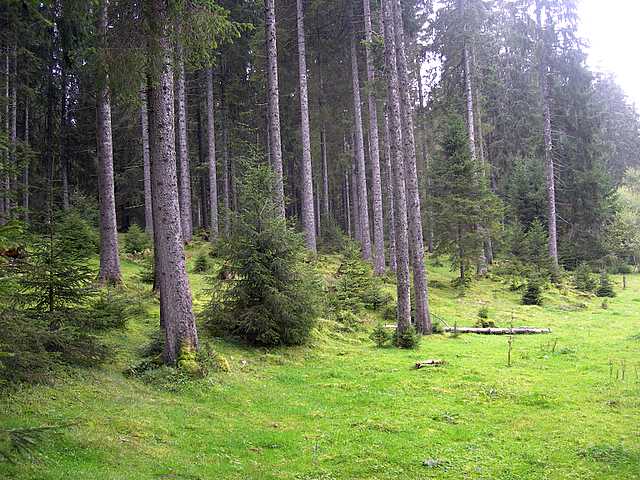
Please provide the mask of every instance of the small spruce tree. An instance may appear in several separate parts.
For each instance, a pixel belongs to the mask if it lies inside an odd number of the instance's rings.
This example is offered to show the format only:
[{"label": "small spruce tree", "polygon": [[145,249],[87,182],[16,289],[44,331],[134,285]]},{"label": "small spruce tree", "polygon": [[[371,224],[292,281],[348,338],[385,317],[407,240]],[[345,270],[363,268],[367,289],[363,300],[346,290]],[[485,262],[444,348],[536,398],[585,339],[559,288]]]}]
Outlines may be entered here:
[{"label": "small spruce tree", "polygon": [[616,296],[613,286],[606,271],[602,271],[600,275],[599,285],[595,294],[599,297],[607,297],[611,298]]}]

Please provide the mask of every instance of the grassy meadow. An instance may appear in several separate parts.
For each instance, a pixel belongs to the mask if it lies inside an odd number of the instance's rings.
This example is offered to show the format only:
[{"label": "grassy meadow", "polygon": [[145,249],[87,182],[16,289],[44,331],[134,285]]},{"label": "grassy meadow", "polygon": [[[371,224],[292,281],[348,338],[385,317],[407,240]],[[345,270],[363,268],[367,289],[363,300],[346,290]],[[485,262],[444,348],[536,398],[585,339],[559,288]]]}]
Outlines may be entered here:
[{"label": "grassy meadow", "polygon": [[[603,308],[602,299],[580,295],[570,290],[546,290],[544,307],[519,305],[520,295],[494,278],[477,281],[464,297],[449,284],[453,275],[447,267],[429,265],[431,311],[451,324],[474,325],[480,307],[487,306],[490,318],[500,325],[551,327],[550,335],[514,336],[510,367],[507,363],[508,341],[507,336],[439,335],[424,338],[418,350],[377,349],[367,337],[376,314],[367,313],[367,329],[356,333],[341,332],[330,320],[322,320],[309,345],[284,349],[255,349],[201,336],[229,361],[230,373],[214,372],[202,379],[167,383],[145,381],[122,373],[139,359],[139,350],[158,325],[158,306],[150,297],[145,302],[147,313],[132,321],[124,331],[110,333],[109,341],[119,348],[113,361],[101,368],[72,371],[48,385],[23,387],[0,396],[0,427],[8,428],[73,423],[46,435],[35,458],[0,464],[0,478],[27,480],[260,479],[318,480],[347,479],[523,479],[630,480],[640,478],[640,275],[628,276],[628,289],[622,290],[620,277],[613,277],[618,295]],[[206,301],[207,276],[192,273],[192,286],[197,309]],[[329,282],[339,264],[339,256],[321,256],[317,264]],[[127,260],[123,265],[128,288],[140,288],[135,277],[140,267]],[[414,362],[431,358],[445,359],[445,366],[415,370]],[[206,247],[198,243],[189,248],[190,264],[197,250]]]}]

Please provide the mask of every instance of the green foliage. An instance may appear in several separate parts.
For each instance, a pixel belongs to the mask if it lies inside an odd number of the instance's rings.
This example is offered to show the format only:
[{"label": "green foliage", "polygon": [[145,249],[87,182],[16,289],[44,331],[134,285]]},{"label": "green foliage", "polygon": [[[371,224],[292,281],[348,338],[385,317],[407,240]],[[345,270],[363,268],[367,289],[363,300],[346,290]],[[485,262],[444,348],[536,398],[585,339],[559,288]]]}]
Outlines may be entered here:
[{"label": "green foliage", "polygon": [[607,273],[604,271],[600,274],[599,285],[595,294],[599,297],[607,297],[611,298],[616,296],[613,286],[611,282]]},{"label": "green foliage", "polygon": [[70,425],[51,425],[35,427],[3,429],[0,429],[0,462],[16,463],[20,459],[29,459],[33,458],[35,454],[39,452],[46,439],[47,434],[69,427]]},{"label": "green foliage", "polygon": [[318,245],[319,251],[330,252],[337,252],[343,250],[349,241],[333,217],[327,218],[323,216],[321,220],[320,235]]},{"label": "green foliage", "polygon": [[146,284],[153,284],[155,280],[154,255],[150,254],[151,255],[145,255],[142,260],[141,265],[142,268],[136,276],[139,281]]},{"label": "green foliage", "polygon": [[92,330],[108,330],[112,329],[123,328],[131,318],[144,312],[139,296],[139,292],[134,292],[132,296],[120,287],[108,287],[101,290],[91,305],[91,307],[82,323]]},{"label": "green foliage", "polygon": [[373,330],[370,335],[370,338],[375,344],[378,348],[381,348],[388,344],[391,339],[392,335],[384,325],[382,322],[378,322]]},{"label": "green foliage", "polygon": [[194,259],[193,270],[191,270],[195,273],[207,273],[210,269],[210,262],[209,257],[205,252],[200,251]]},{"label": "green foliage", "polygon": [[488,307],[484,306],[479,309],[478,314],[478,319],[475,324],[477,327],[486,328],[495,327],[495,322],[489,318],[489,311]]},{"label": "green foliage", "polygon": [[540,278],[530,277],[527,281],[526,289],[522,297],[522,305],[543,305],[542,288],[542,282]]},{"label": "green foliage", "polygon": [[99,235],[97,231],[80,213],[77,209],[73,209],[63,214],[55,226],[55,242],[54,249],[78,258],[85,259],[96,253],[99,245]]},{"label": "green foliage", "polygon": [[501,211],[500,201],[489,189],[476,160],[471,158],[466,130],[463,119],[458,115],[450,115],[447,120],[446,130],[443,140],[443,153],[435,158],[432,174],[432,210],[435,224],[434,229],[437,236],[436,254],[446,254],[450,256],[453,269],[457,269],[460,273],[459,287],[464,288],[469,282],[471,267],[475,265],[483,247],[485,235],[481,227],[490,228],[497,220]]},{"label": "green foliage", "polygon": [[139,255],[152,248],[152,241],[148,234],[137,224],[132,224],[129,228],[124,238],[124,244],[123,246],[125,253],[132,255]]},{"label": "green foliage", "polygon": [[239,182],[239,208],[234,217],[233,234],[221,250],[231,279],[218,286],[205,312],[207,323],[214,334],[234,336],[252,344],[266,346],[302,344],[306,341],[317,320],[320,286],[313,269],[305,263],[306,253],[301,236],[286,224],[285,220],[280,217],[273,199],[274,183],[272,170],[268,166],[248,164],[242,169],[244,173]]},{"label": "green foliage", "polygon": [[480,308],[478,312],[478,318],[481,319],[488,319],[489,317],[489,311],[488,307],[484,306]]},{"label": "green foliage", "polygon": [[382,311],[382,318],[387,321],[395,321],[397,316],[397,303],[395,302],[391,302],[384,306],[383,310]]},{"label": "green foliage", "polygon": [[337,312],[335,316],[336,321],[340,326],[340,330],[344,332],[351,333],[356,332],[362,329],[363,325],[362,321],[356,314],[351,311],[347,310],[342,310]]},{"label": "green foliage", "polygon": [[393,340],[395,345],[400,348],[405,349],[414,349],[418,347],[421,341],[422,337],[417,331],[413,325],[406,327],[403,332],[399,332],[396,330],[393,336]]},{"label": "green foliage", "polygon": [[592,273],[591,267],[586,263],[581,263],[575,270],[573,275],[574,279],[574,284],[576,289],[585,292],[593,292],[596,287],[596,281]]},{"label": "green foliage", "polygon": [[371,266],[369,263],[362,261],[359,248],[356,244],[350,243],[344,251],[341,263],[336,275],[337,279],[334,295],[334,303],[337,309],[346,309],[358,312],[365,308],[372,310],[378,310],[392,301],[394,297],[383,291],[377,280],[373,278]]}]

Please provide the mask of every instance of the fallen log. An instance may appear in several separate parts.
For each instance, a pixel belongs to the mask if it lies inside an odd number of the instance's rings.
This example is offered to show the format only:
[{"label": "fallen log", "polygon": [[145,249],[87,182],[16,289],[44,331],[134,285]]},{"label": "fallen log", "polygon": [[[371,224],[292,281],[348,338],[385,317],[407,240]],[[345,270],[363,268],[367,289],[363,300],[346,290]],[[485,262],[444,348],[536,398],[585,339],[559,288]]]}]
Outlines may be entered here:
[{"label": "fallen log", "polygon": [[445,364],[445,361],[441,359],[427,359],[429,360],[425,360],[417,362],[416,361],[415,367],[416,369],[420,369],[424,367],[433,366],[440,366]]},{"label": "fallen log", "polygon": [[447,327],[443,330],[448,333],[469,333],[489,335],[517,335],[540,334],[544,334],[551,333],[551,328],[545,328],[524,327],[508,328],[498,328],[492,327],[488,328],[472,327]]}]

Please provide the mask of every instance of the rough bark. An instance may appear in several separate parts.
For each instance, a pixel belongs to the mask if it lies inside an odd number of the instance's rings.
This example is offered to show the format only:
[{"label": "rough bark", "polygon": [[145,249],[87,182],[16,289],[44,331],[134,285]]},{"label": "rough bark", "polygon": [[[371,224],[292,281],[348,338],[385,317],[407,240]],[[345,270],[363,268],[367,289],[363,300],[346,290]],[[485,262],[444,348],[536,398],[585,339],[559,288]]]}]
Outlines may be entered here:
[{"label": "rough bark", "polygon": [[384,117],[384,134],[385,168],[386,196],[386,208],[388,221],[389,245],[389,267],[394,273],[397,268],[396,255],[395,232],[394,194],[394,187],[391,160],[391,148],[390,141],[388,108],[385,104]]},{"label": "rough bark", "polygon": [[365,260],[370,260],[372,255],[367,194],[366,173],[364,146],[364,140],[362,122],[362,112],[360,92],[359,71],[357,56],[356,42],[354,30],[352,25],[351,40],[351,57],[353,98],[354,106],[354,128],[355,138],[354,150],[357,169],[357,185],[360,231],[362,250],[362,255]]},{"label": "rough bark", "polygon": [[228,110],[226,106],[226,99],[224,87],[224,83],[223,81],[221,94],[222,124],[222,146],[223,150],[222,154],[223,172],[223,177],[222,181],[223,191],[224,227],[224,233],[227,238],[231,232],[231,184],[230,163],[228,137]]},{"label": "rough bark", "polygon": [[144,204],[145,212],[145,230],[153,239],[153,217],[152,208],[151,185],[150,158],[149,133],[148,105],[147,92],[147,85],[143,84],[140,94],[141,107],[140,112],[143,161]]},{"label": "rough bark", "polygon": [[[0,224],[4,224],[9,219],[11,214],[10,191],[10,179],[8,174],[5,174],[0,180]],[[10,81],[9,83],[10,71],[9,50],[7,47],[5,51],[4,72],[4,77],[5,81],[4,96],[5,107],[4,116],[4,127],[5,133],[9,131],[10,96]],[[6,149],[3,154],[3,159],[8,165],[9,161],[9,153]]]},{"label": "rough bark", "polygon": [[[121,282],[121,273],[118,252],[118,245],[115,198],[113,159],[113,148],[111,122],[111,105],[107,71],[103,62],[99,60],[98,64],[97,89],[97,145],[100,212],[100,259],[99,280],[101,284]],[[98,32],[101,50],[107,47],[106,39],[108,24],[108,0],[102,0],[99,7],[98,16]]]},{"label": "rough bark", "polygon": [[284,188],[282,154],[280,127],[278,72],[277,55],[277,45],[275,0],[265,0],[265,7],[266,48],[267,60],[267,74],[268,96],[268,115],[270,150],[270,156],[275,174],[275,200],[281,216],[285,217]]},{"label": "rough bark", "polygon": [[[24,164],[22,184],[22,204],[24,219],[25,223],[29,223],[30,217],[29,213],[30,203],[30,160],[28,157]],[[29,135],[30,117],[28,100],[25,100],[24,125],[24,135],[23,139],[28,149],[29,146],[30,139]]]},{"label": "rough bark", "polygon": [[352,235],[351,210],[350,192],[349,173],[345,169],[344,175],[345,183],[344,182],[345,200],[345,210],[346,224],[348,232],[348,236],[352,239]]},{"label": "rough bark", "polygon": [[544,151],[546,184],[547,190],[548,244],[549,254],[555,266],[558,266],[557,236],[556,217],[555,181],[552,132],[550,106],[549,89],[548,68],[546,60],[546,43],[544,39],[544,33],[541,16],[541,1],[536,1],[536,12],[538,29],[540,38],[538,71],[539,75],[540,95],[543,118]]},{"label": "rough bark", "polygon": [[390,152],[394,185],[394,216],[395,224],[397,299],[397,329],[401,333],[411,325],[411,312],[410,289],[408,226],[405,172],[400,105],[399,80],[396,60],[395,33],[393,18],[393,0],[383,0],[383,10],[385,47],[384,51],[387,79],[387,90],[389,115],[390,139]]},{"label": "rough bark", "polygon": [[186,244],[192,240],[193,224],[190,167],[187,126],[186,96],[185,75],[185,67],[182,49],[179,44],[176,49],[177,64],[176,67],[177,79],[176,83],[177,97],[177,130],[178,160],[180,176],[179,187],[180,217],[183,240]]},{"label": "rough bark", "polygon": [[68,107],[67,103],[68,91],[68,76],[62,65],[62,83],[60,103],[61,114],[60,115],[60,124],[59,129],[60,133],[59,140],[59,147],[60,167],[62,194],[62,205],[64,210],[68,210],[70,207],[69,170],[69,161],[66,149],[68,122]]},{"label": "rough bark", "polygon": [[215,132],[214,117],[213,75],[213,71],[210,67],[206,72],[206,90],[207,100],[206,104],[207,114],[207,151],[209,178],[209,201],[210,223],[210,232],[211,240],[214,241],[218,238],[219,232],[218,204],[217,181],[216,158]]},{"label": "rough bark", "polygon": [[[351,212],[353,227],[354,239],[361,244],[362,241],[362,224],[360,218],[361,212],[359,206],[358,175],[357,162],[355,156],[355,150],[351,150],[352,165],[351,176]],[[352,139],[353,141],[353,134]]]},{"label": "rough bark", "polygon": [[154,216],[155,246],[160,296],[160,315],[165,334],[164,358],[166,363],[175,364],[182,349],[198,349],[198,339],[192,305],[192,298],[186,269],[183,240],[181,229],[177,179],[174,122],[174,100],[173,69],[169,33],[168,0],[146,0],[149,4],[148,17],[151,33],[149,39],[149,106],[151,153],[152,192]]},{"label": "rough bark", "polygon": [[311,252],[316,252],[316,233],[314,203],[311,148],[308,95],[305,37],[303,0],[297,0],[297,27],[300,105],[301,123],[302,156],[301,169],[301,214],[306,246]]},{"label": "rough bark", "polygon": [[372,30],[370,4],[369,0],[363,0],[364,19],[366,47],[365,52],[367,76],[367,92],[369,116],[369,130],[372,196],[374,245],[374,273],[381,276],[385,270],[384,231],[383,208],[380,161],[378,120],[377,105],[374,86],[376,80],[373,60],[372,43]]},{"label": "rough bark", "polygon": [[322,210],[325,219],[328,219],[330,210],[329,205],[329,186],[328,169],[327,154],[326,133],[324,123],[321,128],[320,139],[322,166],[323,194]]},{"label": "rough bark", "polygon": [[404,32],[400,0],[391,0],[393,4],[393,15],[397,68],[400,92],[400,104],[402,137],[404,150],[408,216],[410,232],[410,241],[412,260],[416,316],[416,327],[419,332],[426,334],[431,333],[432,327],[429,311],[427,279],[426,275],[420,199],[417,175],[416,156],[412,110],[410,95],[411,87],[408,76],[408,65],[404,42]]},{"label": "rough bark", "polygon": [[11,53],[12,67],[11,78],[10,101],[10,125],[9,132],[10,164],[13,170],[11,177],[10,189],[12,193],[10,201],[12,205],[17,205],[17,196],[18,192],[17,177],[17,158],[16,154],[17,148],[17,76],[17,47],[14,42],[11,48]]}]

